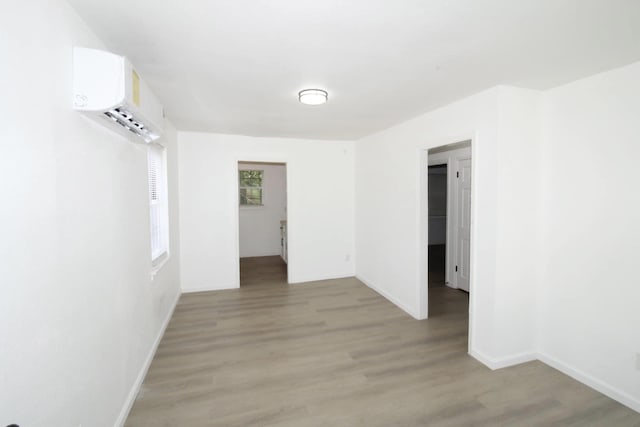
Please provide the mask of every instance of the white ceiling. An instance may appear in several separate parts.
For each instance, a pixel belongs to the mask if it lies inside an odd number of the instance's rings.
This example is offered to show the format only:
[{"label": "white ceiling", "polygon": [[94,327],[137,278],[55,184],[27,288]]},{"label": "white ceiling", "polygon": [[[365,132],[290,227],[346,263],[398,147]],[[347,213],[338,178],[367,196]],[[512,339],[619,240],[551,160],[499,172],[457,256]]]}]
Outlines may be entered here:
[{"label": "white ceiling", "polygon": [[[68,0],[77,11],[113,51],[128,56],[165,105],[169,117],[179,129],[263,136],[275,136],[329,139],[356,139],[500,83],[542,90],[640,59],[640,1],[636,0],[184,0]],[[297,101],[298,90],[317,87],[329,90],[329,102],[322,106],[304,106]]]}]

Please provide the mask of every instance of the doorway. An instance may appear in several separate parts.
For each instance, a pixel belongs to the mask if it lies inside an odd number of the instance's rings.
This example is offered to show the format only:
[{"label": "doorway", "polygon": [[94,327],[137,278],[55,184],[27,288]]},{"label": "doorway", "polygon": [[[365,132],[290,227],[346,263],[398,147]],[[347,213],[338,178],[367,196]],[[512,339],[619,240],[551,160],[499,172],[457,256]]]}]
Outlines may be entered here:
[{"label": "doorway", "polygon": [[471,141],[443,146],[428,150],[426,179],[427,203],[427,248],[428,311],[430,317],[459,314],[464,316],[466,322],[468,318],[471,269],[471,204],[472,172]]},{"label": "doorway", "polygon": [[239,265],[240,287],[270,287],[287,285],[288,268],[287,213],[287,172],[286,163],[238,161],[238,213]]},{"label": "doorway", "polygon": [[447,187],[448,164],[440,164],[428,167],[428,266],[428,285],[430,288],[440,286],[445,286],[446,268],[446,247],[447,225]]}]

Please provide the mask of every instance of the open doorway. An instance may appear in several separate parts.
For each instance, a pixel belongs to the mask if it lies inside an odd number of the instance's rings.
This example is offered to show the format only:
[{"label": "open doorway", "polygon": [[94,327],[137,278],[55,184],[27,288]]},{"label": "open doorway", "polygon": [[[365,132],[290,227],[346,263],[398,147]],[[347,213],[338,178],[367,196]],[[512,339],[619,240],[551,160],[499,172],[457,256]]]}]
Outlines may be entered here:
[{"label": "open doorway", "polygon": [[428,284],[430,288],[441,286],[445,286],[446,268],[446,247],[447,225],[447,181],[448,165],[446,164],[428,166],[428,246]]},{"label": "open doorway", "polygon": [[428,272],[428,307],[429,317],[440,316],[456,316],[468,323],[470,285],[471,251],[471,141],[465,141],[428,150],[427,194],[428,232]]},{"label": "open doorway", "polygon": [[238,161],[238,199],[239,203],[238,218],[239,229],[240,287],[256,286],[267,287],[287,285],[287,263],[288,259],[287,228],[287,176],[285,163],[277,163]]}]

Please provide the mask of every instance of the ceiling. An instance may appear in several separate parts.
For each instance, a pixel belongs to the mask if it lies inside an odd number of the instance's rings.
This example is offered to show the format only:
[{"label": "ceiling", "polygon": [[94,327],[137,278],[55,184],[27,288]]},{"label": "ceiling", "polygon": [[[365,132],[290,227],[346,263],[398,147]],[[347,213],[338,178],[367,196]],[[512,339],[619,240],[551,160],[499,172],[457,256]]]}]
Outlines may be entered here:
[{"label": "ceiling", "polygon": [[[128,56],[165,105],[167,114],[178,129],[249,135],[329,139],[357,139],[500,83],[542,90],[640,59],[640,0],[254,0],[68,0],[79,14],[113,51]],[[298,90],[318,87],[329,91],[329,102],[321,106],[304,106],[297,101]]]}]

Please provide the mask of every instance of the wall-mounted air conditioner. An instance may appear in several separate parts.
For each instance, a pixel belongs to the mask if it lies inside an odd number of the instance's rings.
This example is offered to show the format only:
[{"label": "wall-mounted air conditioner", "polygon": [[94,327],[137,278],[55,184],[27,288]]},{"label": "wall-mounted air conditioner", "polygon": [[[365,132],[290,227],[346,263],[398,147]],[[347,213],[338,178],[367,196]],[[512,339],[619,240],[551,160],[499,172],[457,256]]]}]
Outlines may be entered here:
[{"label": "wall-mounted air conditioner", "polygon": [[151,143],[163,134],[164,116],[163,107],[130,63],[125,57],[94,49],[75,47],[73,61],[74,109],[83,112],[133,141]]}]

